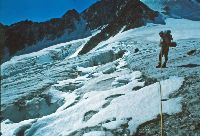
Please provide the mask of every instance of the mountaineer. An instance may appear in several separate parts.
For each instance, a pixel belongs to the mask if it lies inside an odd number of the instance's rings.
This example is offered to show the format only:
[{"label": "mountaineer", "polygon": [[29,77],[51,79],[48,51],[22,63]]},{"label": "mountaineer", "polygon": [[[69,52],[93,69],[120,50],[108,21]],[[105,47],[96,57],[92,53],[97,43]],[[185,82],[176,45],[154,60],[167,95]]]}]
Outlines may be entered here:
[{"label": "mountaineer", "polygon": [[[171,41],[174,39],[172,38],[171,31],[169,30],[163,32],[162,30],[159,34],[160,36],[161,37],[159,47],[160,45],[161,49],[159,55],[159,62],[157,66],[155,67],[157,68],[161,68],[159,67],[166,68],[167,60],[168,62],[168,57],[169,47],[176,47],[176,43]],[[165,60],[163,64],[162,63],[162,58],[164,54]]]}]

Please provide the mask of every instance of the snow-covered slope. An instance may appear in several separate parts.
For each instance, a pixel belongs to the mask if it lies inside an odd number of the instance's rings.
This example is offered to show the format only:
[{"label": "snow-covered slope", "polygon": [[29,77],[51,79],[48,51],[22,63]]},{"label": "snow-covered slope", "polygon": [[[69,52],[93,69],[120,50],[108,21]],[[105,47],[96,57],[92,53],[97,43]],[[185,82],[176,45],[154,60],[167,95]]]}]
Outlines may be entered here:
[{"label": "snow-covered slope", "polygon": [[200,3],[195,0],[140,0],[151,8],[157,11],[162,12],[169,15],[169,16],[174,17],[190,19],[195,20],[200,20]]},{"label": "snow-covered slope", "polygon": [[112,37],[105,41],[103,41],[96,46],[91,52],[103,49],[103,50],[108,49],[116,48],[117,45],[119,45],[120,41],[133,40],[138,41],[147,40],[153,42],[159,42],[160,40],[160,38],[158,34],[160,31],[171,30],[172,32],[173,38],[176,42],[176,40],[196,38],[199,38],[200,36],[199,29],[200,31],[200,21],[193,21],[185,19],[180,19],[168,18],[165,20],[166,24],[165,25],[159,24],[154,24],[150,23],[145,26],[139,28],[131,29],[122,33],[123,29],[116,35]]},{"label": "snow-covered slope", "polygon": [[[199,105],[199,93],[200,87],[199,80],[199,72],[200,45],[199,21],[192,21],[184,19],[174,19],[170,18],[166,20],[166,25],[152,24],[143,27],[122,32],[111,38],[102,42],[94,49],[85,55],[77,56],[79,52],[90,37],[53,46],[34,53],[18,56],[1,65],[1,102],[3,119],[1,123],[2,131],[3,136],[23,135],[30,136],[55,136],[59,135],[82,136],[99,136],[134,135],[159,135],[160,132],[159,125],[160,103],[159,80],[161,84],[163,99],[164,126],[164,133],[169,136],[174,135],[183,135],[186,133],[189,135],[198,135]],[[159,51],[158,43],[159,39],[158,34],[160,30],[171,29],[175,40],[179,45],[175,48],[170,48],[168,68],[164,69],[156,69]]]}]

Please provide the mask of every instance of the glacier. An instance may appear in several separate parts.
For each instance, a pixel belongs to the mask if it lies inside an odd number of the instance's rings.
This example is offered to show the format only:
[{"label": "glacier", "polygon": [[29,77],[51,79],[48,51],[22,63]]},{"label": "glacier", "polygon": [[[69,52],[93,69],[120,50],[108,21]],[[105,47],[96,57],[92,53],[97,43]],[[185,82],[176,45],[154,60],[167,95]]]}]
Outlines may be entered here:
[{"label": "glacier", "polygon": [[[141,124],[157,119],[160,113],[159,109],[160,105],[159,82],[161,83],[164,101],[163,104],[163,113],[172,116],[177,114],[183,112],[185,104],[188,100],[186,94],[181,94],[184,89],[183,87],[188,80],[187,76],[194,75],[199,75],[199,70],[198,66],[188,70],[187,67],[179,67],[189,63],[200,65],[199,61],[200,53],[199,47],[200,41],[200,32],[199,34],[200,22],[183,19],[168,18],[165,25],[155,24],[150,23],[143,27],[120,32],[116,35],[98,44],[99,45],[85,55],[77,55],[91,37],[72,41],[55,45],[33,53],[13,57],[10,61],[6,62],[1,65],[1,100],[3,120],[1,126],[3,136],[21,135],[32,136],[67,135],[101,136],[124,135],[133,135],[138,133]],[[170,29],[175,40],[179,45],[175,48],[170,48],[169,58],[169,64],[167,69],[156,69],[155,66],[157,62],[159,50],[158,43],[159,38],[158,35],[159,31]],[[192,55],[187,55],[187,52],[193,49],[197,51]],[[195,101],[197,96],[191,95],[192,99]],[[192,87],[186,86],[187,91]],[[134,52],[137,47],[138,52]],[[192,110],[195,114],[197,111]]]}]

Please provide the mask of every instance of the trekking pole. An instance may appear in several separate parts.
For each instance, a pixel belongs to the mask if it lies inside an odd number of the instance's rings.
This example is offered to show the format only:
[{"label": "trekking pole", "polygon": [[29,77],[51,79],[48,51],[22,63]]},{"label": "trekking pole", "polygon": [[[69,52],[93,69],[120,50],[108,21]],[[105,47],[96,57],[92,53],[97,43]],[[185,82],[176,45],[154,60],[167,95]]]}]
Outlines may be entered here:
[{"label": "trekking pole", "polygon": [[[159,80],[159,85],[160,99],[160,132],[161,130],[160,135],[163,136],[163,114],[161,113],[163,113],[162,109],[163,111],[162,102],[162,89],[160,81]],[[161,65],[160,70],[161,68],[161,75],[162,73],[162,46],[161,49]]]}]

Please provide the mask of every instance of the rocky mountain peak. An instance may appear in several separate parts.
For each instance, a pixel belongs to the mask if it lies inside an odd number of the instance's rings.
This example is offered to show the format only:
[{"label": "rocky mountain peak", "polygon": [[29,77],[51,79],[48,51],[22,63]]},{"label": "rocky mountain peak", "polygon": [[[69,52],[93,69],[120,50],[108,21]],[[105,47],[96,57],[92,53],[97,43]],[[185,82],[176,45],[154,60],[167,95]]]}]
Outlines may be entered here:
[{"label": "rocky mountain peak", "polygon": [[78,20],[80,16],[78,12],[74,9],[70,10],[69,10],[61,17],[64,19],[68,19],[66,20],[71,19],[73,19],[71,18]]},{"label": "rocky mountain peak", "polygon": [[125,4],[127,0],[103,0],[99,1],[84,11],[83,11],[82,15],[88,22],[90,28],[93,29],[98,27],[102,25],[106,25],[110,23],[116,18],[118,10],[120,10],[120,7]]},{"label": "rocky mountain peak", "polygon": [[[1,43],[1,47],[7,52],[3,51],[2,59],[3,58],[2,62],[9,60],[11,56],[24,54],[29,53],[40,50],[46,47],[59,43],[78,38],[82,38],[83,37],[88,36],[87,28],[85,23],[81,22],[81,21],[79,13],[75,10],[73,10],[75,9],[67,11],[61,18],[54,18],[49,20],[45,22],[34,22],[27,20],[16,23],[11,25],[7,27],[3,25],[1,27],[2,34]],[[78,29],[77,28],[77,24],[82,24],[78,26],[82,27]],[[76,35],[70,33],[77,32],[77,35]],[[84,31],[78,33],[79,29]]]},{"label": "rocky mountain peak", "polygon": [[[143,3],[138,0],[127,0],[123,1],[119,0],[113,0],[109,1],[105,0],[98,3],[84,12],[84,16],[86,19],[89,18],[89,26],[93,28],[99,26],[99,22],[102,22],[102,24],[107,25],[102,31],[102,32],[91,38],[90,40],[85,46],[79,54],[84,54],[88,52],[92,49],[99,43],[102,41],[106,40],[110,37],[116,35],[124,26],[124,30],[127,30],[133,28],[139,27],[144,25],[148,22],[152,22],[157,23],[156,18],[157,17],[159,16],[158,12],[154,11],[147,6]],[[96,11],[93,15],[93,11],[96,7]],[[162,19],[161,21],[158,23],[162,23]]]}]

